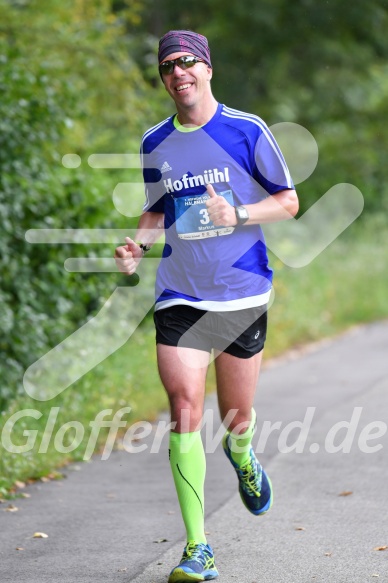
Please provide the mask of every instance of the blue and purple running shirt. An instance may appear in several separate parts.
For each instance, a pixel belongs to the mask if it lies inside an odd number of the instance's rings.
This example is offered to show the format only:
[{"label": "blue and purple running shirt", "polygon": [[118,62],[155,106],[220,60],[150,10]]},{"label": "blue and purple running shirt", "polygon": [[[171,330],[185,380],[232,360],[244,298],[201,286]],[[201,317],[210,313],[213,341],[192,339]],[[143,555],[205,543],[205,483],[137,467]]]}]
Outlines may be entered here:
[{"label": "blue and purple running shirt", "polygon": [[238,111],[219,104],[216,113],[208,123],[191,131],[177,123],[176,114],[144,133],[141,150],[146,196],[144,211],[165,213],[165,244],[156,279],[156,310],[178,304],[183,304],[210,311],[232,311],[262,305],[268,302],[272,283],[272,271],[269,267],[265,243],[260,225],[238,225],[234,227],[217,227],[210,221],[205,203],[209,197],[205,187],[208,183],[212,184],[217,194],[223,196],[234,206],[256,203],[282,190],[294,188],[290,174],[279,147],[267,126],[259,117]]}]

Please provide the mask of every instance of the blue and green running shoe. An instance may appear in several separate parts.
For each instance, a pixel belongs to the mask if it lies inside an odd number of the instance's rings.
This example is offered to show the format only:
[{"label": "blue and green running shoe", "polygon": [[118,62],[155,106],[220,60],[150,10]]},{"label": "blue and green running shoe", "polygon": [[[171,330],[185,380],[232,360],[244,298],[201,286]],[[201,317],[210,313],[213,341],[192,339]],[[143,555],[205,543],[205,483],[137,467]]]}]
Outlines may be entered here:
[{"label": "blue and green running shoe", "polygon": [[242,501],[248,510],[255,515],[260,515],[265,513],[271,508],[273,500],[272,486],[269,478],[260,464],[255,455],[252,446],[249,450],[249,461],[242,466],[238,466],[234,461],[232,456],[229,433],[224,436],[223,445],[225,453],[235,469],[239,482],[239,490]]},{"label": "blue and green running shoe", "polygon": [[214,579],[218,576],[218,572],[215,566],[213,552],[210,546],[206,544],[193,541],[189,541],[185,548],[179,565],[172,570],[167,583],[183,583],[199,581],[205,581]]}]

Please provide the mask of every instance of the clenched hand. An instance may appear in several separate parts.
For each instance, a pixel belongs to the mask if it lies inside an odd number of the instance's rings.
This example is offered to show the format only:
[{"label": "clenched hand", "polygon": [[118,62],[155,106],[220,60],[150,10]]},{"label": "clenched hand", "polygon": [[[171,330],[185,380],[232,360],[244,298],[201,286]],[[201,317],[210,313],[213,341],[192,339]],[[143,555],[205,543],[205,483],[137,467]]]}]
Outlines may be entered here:
[{"label": "clenched hand", "polygon": [[114,257],[117,267],[123,274],[128,275],[132,275],[136,270],[139,263],[143,256],[141,248],[130,238],[126,236],[125,240],[127,244],[116,248]]},{"label": "clenched hand", "polygon": [[223,226],[228,227],[237,225],[237,220],[234,207],[222,196],[217,195],[212,185],[208,183],[207,187],[207,191],[210,197],[206,202],[206,206],[209,214],[209,217],[215,226]]}]

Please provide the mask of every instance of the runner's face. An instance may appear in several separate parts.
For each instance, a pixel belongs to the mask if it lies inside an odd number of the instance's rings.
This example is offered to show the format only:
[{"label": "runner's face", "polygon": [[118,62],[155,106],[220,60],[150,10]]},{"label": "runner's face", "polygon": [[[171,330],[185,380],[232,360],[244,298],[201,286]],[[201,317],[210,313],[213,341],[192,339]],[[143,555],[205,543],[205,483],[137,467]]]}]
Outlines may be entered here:
[{"label": "runner's face", "polygon": [[[163,75],[163,81],[167,91],[175,102],[178,108],[181,107],[190,109],[198,105],[202,105],[206,99],[212,98],[210,83],[212,75],[212,69],[206,65],[206,63],[198,62],[193,67],[186,69],[182,69],[177,65],[175,65],[173,73],[169,75]],[[186,52],[176,52],[167,56],[164,61],[176,59],[182,56],[193,54]]]}]

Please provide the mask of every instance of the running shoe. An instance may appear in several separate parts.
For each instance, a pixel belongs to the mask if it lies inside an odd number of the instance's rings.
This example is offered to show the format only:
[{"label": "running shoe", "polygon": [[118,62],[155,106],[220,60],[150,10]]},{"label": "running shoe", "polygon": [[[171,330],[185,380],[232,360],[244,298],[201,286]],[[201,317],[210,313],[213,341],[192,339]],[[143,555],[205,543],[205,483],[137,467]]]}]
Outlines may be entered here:
[{"label": "running shoe", "polygon": [[214,579],[218,576],[218,572],[215,566],[213,552],[210,546],[206,544],[193,541],[189,541],[186,546],[183,552],[182,558],[178,566],[171,571],[168,581],[168,583],[183,583],[199,581],[205,581]]},{"label": "running shoe", "polygon": [[257,459],[255,455],[252,447],[250,448],[249,459],[243,466],[238,466],[234,461],[232,457],[231,447],[229,433],[224,436],[223,445],[225,453],[235,469],[239,482],[239,491],[241,499],[248,510],[255,515],[260,515],[265,513],[271,508],[273,500],[272,486],[269,478]]}]

